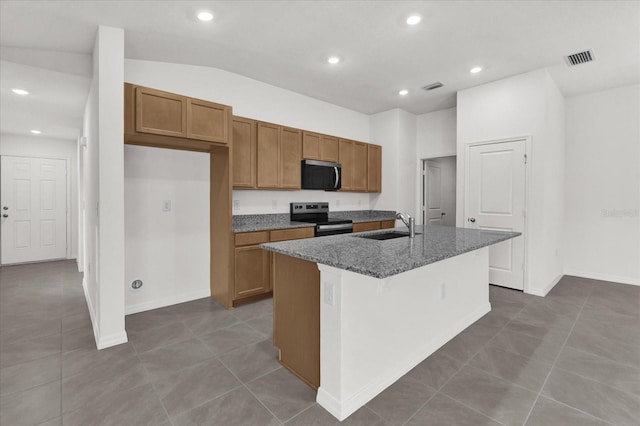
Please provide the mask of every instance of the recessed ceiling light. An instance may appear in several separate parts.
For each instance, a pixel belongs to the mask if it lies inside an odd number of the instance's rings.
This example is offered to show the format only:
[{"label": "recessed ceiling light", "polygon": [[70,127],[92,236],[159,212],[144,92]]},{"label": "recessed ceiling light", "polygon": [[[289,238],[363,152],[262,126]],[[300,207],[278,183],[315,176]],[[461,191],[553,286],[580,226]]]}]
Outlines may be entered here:
[{"label": "recessed ceiling light", "polygon": [[39,130],[34,130],[36,129],[32,130],[31,129],[31,133],[35,134],[39,134],[43,133]]},{"label": "recessed ceiling light", "polygon": [[412,15],[407,18],[406,23],[409,25],[416,25],[421,22],[421,16],[417,15]]},{"label": "recessed ceiling light", "polygon": [[206,11],[202,11],[197,14],[198,19],[202,21],[211,21],[213,18],[213,14],[210,12]]},{"label": "recessed ceiling light", "polygon": [[13,88],[15,89],[12,89],[12,92],[19,95],[27,95],[30,93],[26,90],[17,88]]},{"label": "recessed ceiling light", "polygon": [[410,92],[406,89],[403,89],[398,92],[399,95],[404,96],[408,94]]},{"label": "recessed ceiling light", "polygon": [[472,68],[471,67],[470,72],[475,74],[476,73],[480,73],[478,72],[482,71],[482,67],[478,67],[480,66]]},{"label": "recessed ceiling light", "polygon": [[328,58],[327,62],[331,64],[338,64],[340,62],[340,58],[339,58],[335,56],[332,56]]}]

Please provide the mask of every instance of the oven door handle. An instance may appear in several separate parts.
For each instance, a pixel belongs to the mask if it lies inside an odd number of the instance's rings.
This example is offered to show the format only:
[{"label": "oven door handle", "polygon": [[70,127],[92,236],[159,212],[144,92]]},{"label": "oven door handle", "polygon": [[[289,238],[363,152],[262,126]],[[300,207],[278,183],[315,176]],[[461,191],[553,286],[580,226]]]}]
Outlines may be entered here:
[{"label": "oven door handle", "polygon": [[349,229],[353,229],[353,228],[352,224],[335,224],[333,225],[317,225],[316,228],[318,231],[337,230]]}]

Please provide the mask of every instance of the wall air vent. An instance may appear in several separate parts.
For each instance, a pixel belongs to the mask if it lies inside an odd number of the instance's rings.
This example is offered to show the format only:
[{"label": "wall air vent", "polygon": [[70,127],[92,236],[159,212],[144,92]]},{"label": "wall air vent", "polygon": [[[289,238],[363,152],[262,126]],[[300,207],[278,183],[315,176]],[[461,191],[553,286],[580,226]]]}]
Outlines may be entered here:
[{"label": "wall air vent", "polygon": [[430,91],[444,86],[443,85],[441,82],[436,82],[431,84],[430,84],[423,87],[421,88],[426,91]]},{"label": "wall air vent", "polygon": [[568,66],[573,66],[593,61],[594,57],[592,50],[589,50],[581,52],[565,56],[564,58]]}]

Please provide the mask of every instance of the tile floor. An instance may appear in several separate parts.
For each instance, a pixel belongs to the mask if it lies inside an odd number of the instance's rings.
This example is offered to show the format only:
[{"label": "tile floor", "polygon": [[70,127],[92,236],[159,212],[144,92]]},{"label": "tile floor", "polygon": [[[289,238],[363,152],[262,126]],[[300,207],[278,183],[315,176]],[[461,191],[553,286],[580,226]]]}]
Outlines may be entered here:
[{"label": "tile floor", "polygon": [[[0,268],[0,425],[29,425],[334,425],[339,423],[314,402],[315,393],[278,364],[271,341],[272,303],[268,300],[227,311],[213,301],[205,299],[126,317],[130,343],[96,352],[79,274],[73,261]],[[474,324],[345,421],[347,425],[629,425],[638,425],[640,417],[640,288],[566,276],[545,299],[491,286],[492,312]]]}]

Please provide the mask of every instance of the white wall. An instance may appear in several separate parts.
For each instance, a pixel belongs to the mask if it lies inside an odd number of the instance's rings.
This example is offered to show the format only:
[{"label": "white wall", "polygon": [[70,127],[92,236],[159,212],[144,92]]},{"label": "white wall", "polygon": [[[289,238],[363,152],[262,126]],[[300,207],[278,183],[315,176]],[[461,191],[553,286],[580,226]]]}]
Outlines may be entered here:
[{"label": "white wall", "polygon": [[[455,156],[457,151],[456,134],[456,128],[457,112],[456,107],[424,114],[420,115],[416,117],[416,141],[415,145],[416,157],[421,160],[432,158],[450,156]],[[414,179],[416,182],[416,191],[415,200],[419,212],[420,211],[422,200],[422,187],[421,170],[420,169]],[[456,215],[455,206],[455,199],[452,200],[454,209],[447,213],[445,223],[449,226],[455,226]],[[420,224],[423,221],[421,212],[418,216]],[[455,177],[452,178],[453,185],[455,185]],[[455,187],[453,193],[455,198]],[[452,170],[455,172],[455,165]]]},{"label": "white wall", "polygon": [[83,134],[87,137],[87,146],[83,154],[83,174],[85,234],[86,249],[84,286],[98,350],[104,348],[126,342],[127,338],[124,326],[124,173],[123,148],[124,118],[123,74],[124,70],[124,30],[100,26],[97,32],[93,55],[93,81],[85,110]]},{"label": "white wall", "polygon": [[457,224],[463,224],[465,156],[466,145],[474,142],[498,140],[526,136],[531,136],[531,156],[528,167],[527,178],[531,186],[527,209],[527,255],[525,291],[541,295],[546,294],[561,277],[563,272],[561,251],[562,247],[561,229],[563,224],[564,168],[564,99],[546,70],[539,70],[464,90],[458,93],[457,110]]},{"label": "white wall", "polygon": [[565,242],[565,270],[567,274],[640,285],[640,124],[640,85],[633,85],[567,99],[566,128],[567,132],[566,161],[564,238]]},{"label": "white wall", "polygon": [[382,145],[382,193],[372,195],[371,202],[372,208],[383,210],[395,210],[399,212],[406,212],[417,218],[420,209],[416,202],[415,194],[418,190],[416,184],[416,174],[419,173],[420,163],[415,155],[416,147],[416,116],[401,109],[395,109],[384,112],[370,116],[372,142]]},{"label": "white wall", "polygon": [[78,257],[78,193],[77,170],[77,141],[71,140],[54,139],[8,134],[2,134],[0,137],[0,155],[21,156],[64,159],[67,160],[67,174],[70,184],[68,187],[71,192],[66,195],[70,201],[69,221],[70,227],[68,231],[68,243],[69,249],[67,258],[73,259]]},{"label": "white wall", "polygon": [[456,139],[456,119],[457,109],[454,107],[417,116],[416,152],[418,157],[422,159],[448,156],[455,155],[457,150]]},{"label": "white wall", "polygon": [[398,210],[397,197],[397,173],[399,161],[398,158],[400,144],[398,132],[400,109],[394,109],[370,116],[370,126],[371,142],[382,146],[382,192],[379,194],[371,194],[371,205],[373,209],[386,210]]},{"label": "white wall", "polygon": [[[126,145],[125,152],[125,284],[126,314],[210,296],[210,253],[209,154],[205,153],[150,148]],[[134,292],[129,284],[139,278],[144,284],[140,290]],[[171,201],[171,211],[165,213],[162,207],[165,200]]]}]

